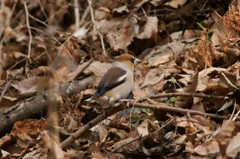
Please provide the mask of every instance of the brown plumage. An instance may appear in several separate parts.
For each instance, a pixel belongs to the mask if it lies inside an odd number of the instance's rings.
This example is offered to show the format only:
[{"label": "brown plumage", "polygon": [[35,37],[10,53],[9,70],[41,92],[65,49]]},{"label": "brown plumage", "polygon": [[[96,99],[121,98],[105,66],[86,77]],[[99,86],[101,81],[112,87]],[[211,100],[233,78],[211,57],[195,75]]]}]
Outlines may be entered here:
[{"label": "brown plumage", "polygon": [[115,105],[116,101],[120,99],[124,99],[128,97],[132,90],[134,85],[134,74],[133,76],[134,70],[134,64],[139,60],[133,56],[129,54],[123,54],[118,57],[116,61],[112,64],[112,66],[104,75],[99,84],[93,97],[96,99],[100,99],[95,101],[103,101],[108,103],[111,105]]}]

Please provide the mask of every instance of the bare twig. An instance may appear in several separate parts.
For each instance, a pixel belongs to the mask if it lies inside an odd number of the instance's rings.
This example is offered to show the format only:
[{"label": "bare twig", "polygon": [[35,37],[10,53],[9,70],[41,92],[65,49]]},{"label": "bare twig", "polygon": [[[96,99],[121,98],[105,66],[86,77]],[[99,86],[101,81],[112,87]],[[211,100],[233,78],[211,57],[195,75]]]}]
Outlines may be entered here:
[{"label": "bare twig", "polygon": [[29,36],[28,51],[28,60],[30,60],[31,55],[31,51],[32,39],[32,35],[30,27],[29,18],[29,14],[26,2],[27,1],[23,0],[24,7],[26,15],[26,22],[28,30]]},{"label": "bare twig", "polygon": [[240,113],[240,109],[236,114],[233,119],[234,122],[239,115]]},{"label": "bare twig", "polygon": [[[48,33],[45,31],[43,31],[37,28],[33,27],[31,27],[31,30],[34,30],[39,32],[43,34],[44,35],[48,36],[48,38],[50,38],[54,40],[54,41],[60,45],[62,44],[58,39],[53,36],[50,36],[49,33]],[[29,14],[30,18],[33,18],[35,20],[43,24],[45,22],[40,22],[40,20],[35,19],[35,17],[34,17],[30,15]],[[46,24],[43,25],[45,25],[49,28],[51,27]],[[57,33],[59,32],[55,30],[56,34]],[[46,46],[49,45],[47,42]]]},{"label": "bare twig", "polygon": [[81,26],[84,22],[86,18],[90,11],[90,5],[88,5],[88,6],[85,10],[83,14],[79,23],[79,26]]},{"label": "bare twig", "polygon": [[74,29],[78,29],[79,28],[79,24],[81,23],[79,23],[80,19],[79,21],[80,17],[79,12],[79,5],[78,0],[74,0],[74,8],[75,22],[75,26],[76,28]]},{"label": "bare twig", "polygon": [[[199,115],[203,116],[208,117],[219,119],[228,119],[231,117],[227,116],[217,115],[216,114],[206,113],[195,110],[192,110],[180,108],[170,106],[166,104],[162,103],[158,105],[149,104],[137,103],[134,104],[134,100],[133,102],[132,100],[131,105],[134,105],[136,107],[152,109],[165,110],[163,111],[176,112],[185,114],[189,113],[191,115]],[[237,119],[238,120],[240,120],[239,116]]]},{"label": "bare twig", "polygon": [[134,138],[134,139],[130,141],[125,143],[126,144],[121,145],[121,147],[118,147],[112,150],[109,154],[112,154],[116,152],[121,148],[123,148],[123,147],[128,145],[136,141],[141,139],[142,140],[143,140],[152,135],[155,134],[160,131],[167,126],[172,123],[174,119],[170,119],[168,122],[158,129],[153,132],[152,132],[147,135],[142,137],[143,136],[138,136]]},{"label": "bare twig", "polygon": [[[73,37],[74,37],[74,34],[73,34],[67,38],[61,45],[56,57],[58,57],[61,53],[66,43]],[[51,65],[53,69],[55,67],[56,67],[58,61],[56,59],[58,58],[55,58]]]},{"label": "bare twig", "polygon": [[[35,17],[30,14],[29,13],[29,17],[36,21],[40,23],[46,27],[49,28],[49,25]],[[41,29],[41,31],[42,31],[42,30]]]},{"label": "bare twig", "polygon": [[82,135],[87,132],[87,131],[98,123],[110,116],[117,112],[118,112],[124,109],[124,107],[122,106],[118,106],[120,107],[116,107],[112,109],[107,110],[106,112],[98,116],[89,122],[85,125],[83,126],[74,133],[71,135],[60,144],[62,148],[65,148],[69,146],[73,141],[77,139]]},{"label": "bare twig", "polygon": [[41,10],[45,18],[48,19],[48,17],[44,10],[44,8],[41,2],[43,2],[41,0],[37,0],[39,4]]},{"label": "bare twig", "polygon": [[103,38],[103,36],[100,32],[96,27],[95,18],[94,19],[94,14],[92,6],[92,0],[88,0],[89,6],[90,6],[90,10],[92,22],[94,26],[94,28],[97,32],[100,38],[101,43],[103,52],[104,55],[107,56],[104,43]]},{"label": "bare twig", "polygon": [[[126,142],[120,146],[115,148],[116,149],[114,149],[108,154],[112,154],[116,152],[120,149],[130,144],[143,138],[141,135],[134,137],[129,137],[133,139],[131,140],[130,141],[128,137],[127,139],[127,142]],[[125,140],[121,140],[121,142],[123,141]]]},{"label": "bare twig", "polygon": [[10,85],[12,82],[12,80],[15,78],[10,78],[9,80],[2,91],[0,97],[0,104],[2,100],[4,96],[4,95],[8,89]]},{"label": "bare twig", "polygon": [[156,95],[148,97],[152,99],[163,97],[166,97],[179,96],[196,97],[209,98],[223,99],[227,99],[230,97],[226,96],[220,96],[210,95],[198,93],[164,93]]},{"label": "bare twig", "polygon": [[19,64],[25,61],[26,59],[27,61],[27,57],[23,57],[25,58],[21,59],[18,61],[7,70],[12,70],[14,68]]},{"label": "bare twig", "polygon": [[221,74],[230,86],[236,89],[240,89],[232,83],[223,72]]}]

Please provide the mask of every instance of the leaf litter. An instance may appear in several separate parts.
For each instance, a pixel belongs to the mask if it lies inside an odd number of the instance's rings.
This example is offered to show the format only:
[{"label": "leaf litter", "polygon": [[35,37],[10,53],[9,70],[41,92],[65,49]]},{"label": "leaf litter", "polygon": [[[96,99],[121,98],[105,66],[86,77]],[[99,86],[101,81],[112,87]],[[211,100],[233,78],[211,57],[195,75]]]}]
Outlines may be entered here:
[{"label": "leaf litter", "polygon": [[[239,139],[240,69],[239,33],[240,23],[240,10],[238,1],[222,3],[218,6],[214,5],[212,1],[197,1],[193,2],[172,0],[167,2],[156,0],[152,1],[146,0],[134,1],[100,0],[76,1],[72,2],[64,1],[53,2],[47,1],[38,1],[34,2],[9,0],[1,2],[0,17],[0,35],[1,39],[0,52],[0,98],[1,122],[0,155],[2,159],[13,158],[90,158],[94,159],[117,158],[183,158],[238,158],[240,153]],[[142,60],[136,67],[135,74],[135,86],[133,90],[131,99],[124,101],[125,109],[106,118],[98,124],[91,125],[92,121],[103,114],[101,106],[88,100],[93,93],[95,88],[115,57],[124,52],[130,52]],[[32,103],[33,111],[28,111],[26,107],[40,97],[41,102]],[[43,101],[45,107],[40,111],[35,107]],[[71,137],[75,140],[67,143],[66,148],[61,145]],[[83,133],[79,136],[74,134],[82,128]],[[143,107],[138,107],[138,103],[147,105]],[[80,13],[80,17],[76,17],[76,13]],[[28,114],[34,114],[30,119]],[[60,88],[66,88],[63,92]],[[85,79],[89,81],[80,82]]]}]

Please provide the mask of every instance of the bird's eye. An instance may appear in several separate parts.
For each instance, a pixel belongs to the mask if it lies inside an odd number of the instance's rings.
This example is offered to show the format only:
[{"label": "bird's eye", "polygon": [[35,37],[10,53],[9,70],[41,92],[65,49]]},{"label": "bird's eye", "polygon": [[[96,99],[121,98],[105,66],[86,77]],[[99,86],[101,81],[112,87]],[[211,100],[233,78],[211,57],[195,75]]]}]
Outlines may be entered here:
[{"label": "bird's eye", "polygon": [[129,61],[133,63],[135,62],[135,58],[130,58]]}]

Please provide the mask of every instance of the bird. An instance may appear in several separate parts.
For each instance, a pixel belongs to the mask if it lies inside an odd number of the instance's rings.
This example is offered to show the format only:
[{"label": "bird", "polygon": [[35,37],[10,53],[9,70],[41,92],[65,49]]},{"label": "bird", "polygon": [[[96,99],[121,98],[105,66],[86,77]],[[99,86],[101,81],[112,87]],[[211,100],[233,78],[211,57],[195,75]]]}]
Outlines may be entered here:
[{"label": "bird", "polygon": [[98,85],[96,89],[96,91],[93,95],[93,99],[98,103],[102,105],[102,108],[106,108],[119,106],[120,105],[118,101],[121,99],[126,99],[130,94],[131,93],[134,86],[134,68],[137,63],[141,61],[140,60],[132,55],[128,53],[126,53],[117,57],[115,62],[113,62],[111,67],[110,68],[103,76]]}]

